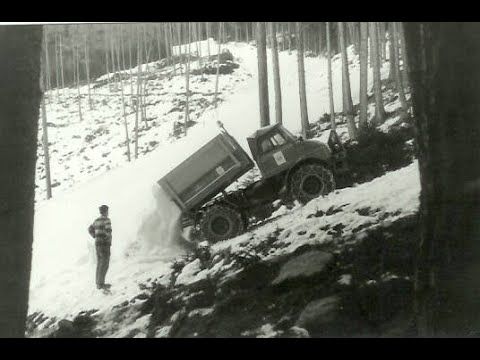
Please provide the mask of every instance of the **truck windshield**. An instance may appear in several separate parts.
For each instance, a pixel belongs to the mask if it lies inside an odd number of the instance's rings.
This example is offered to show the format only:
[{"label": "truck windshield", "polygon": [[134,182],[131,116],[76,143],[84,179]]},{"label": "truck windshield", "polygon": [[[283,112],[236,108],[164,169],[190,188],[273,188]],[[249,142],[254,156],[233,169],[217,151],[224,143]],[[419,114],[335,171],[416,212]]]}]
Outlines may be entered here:
[{"label": "truck windshield", "polygon": [[277,147],[284,145],[286,142],[284,135],[278,132],[273,133],[275,134],[270,135],[261,142],[261,148],[263,153],[267,152]]}]

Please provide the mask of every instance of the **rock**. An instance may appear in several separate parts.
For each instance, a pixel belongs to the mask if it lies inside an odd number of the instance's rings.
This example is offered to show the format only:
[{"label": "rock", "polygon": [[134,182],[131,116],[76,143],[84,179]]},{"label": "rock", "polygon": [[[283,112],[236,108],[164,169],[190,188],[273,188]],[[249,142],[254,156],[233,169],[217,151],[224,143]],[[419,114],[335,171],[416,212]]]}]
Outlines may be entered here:
[{"label": "rock", "polygon": [[293,326],[284,333],[285,338],[286,337],[297,338],[310,338],[310,336],[309,332],[305,329],[297,326]]},{"label": "rock", "polygon": [[58,322],[58,328],[62,330],[73,331],[73,322],[69,320],[63,319]]},{"label": "rock", "polygon": [[171,326],[163,326],[165,327],[161,327],[156,330],[155,333],[154,337],[157,338],[165,338],[169,337],[171,329]]},{"label": "rock", "polygon": [[328,329],[327,325],[334,324],[338,318],[340,305],[340,297],[335,295],[310,302],[301,313],[296,323],[296,326],[307,329],[309,332],[321,329]]},{"label": "rock", "polygon": [[134,299],[139,300],[146,300],[150,297],[145,293],[142,293],[136,296],[135,297]]},{"label": "rock", "polygon": [[71,338],[75,337],[75,330],[73,322],[69,320],[63,319],[58,322],[57,327],[58,325],[58,330],[54,331],[52,334],[53,337],[58,338]]},{"label": "rock", "polygon": [[309,277],[320,273],[330,264],[333,259],[333,255],[329,253],[316,250],[313,250],[293,258],[286,262],[281,268],[276,278],[272,281],[272,285],[278,285],[285,281],[301,277]]},{"label": "rock", "polygon": [[183,267],[182,271],[177,278],[175,282],[175,286],[182,285],[191,285],[197,282],[206,278],[207,270],[202,271],[201,267],[201,263],[200,259],[197,259]]}]

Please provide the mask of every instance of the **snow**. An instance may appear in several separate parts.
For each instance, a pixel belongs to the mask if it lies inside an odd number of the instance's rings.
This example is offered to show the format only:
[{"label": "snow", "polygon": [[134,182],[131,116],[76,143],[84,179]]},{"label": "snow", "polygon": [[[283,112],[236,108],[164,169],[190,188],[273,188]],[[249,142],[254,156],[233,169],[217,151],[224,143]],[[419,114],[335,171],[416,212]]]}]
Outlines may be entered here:
[{"label": "snow", "polygon": [[[148,70],[157,77],[147,82],[147,113],[149,128],[140,123],[139,158],[129,163],[126,158],[125,132],[119,90],[109,93],[107,84],[92,90],[95,108],[90,110],[86,99],[87,87],[81,87],[83,120],[78,119],[77,89],[60,89],[58,99],[56,89],[47,94],[48,126],[54,198],[45,201],[43,150],[39,148],[37,168],[37,188],[29,314],[38,311],[57,318],[71,318],[82,310],[97,309],[99,313],[108,313],[112,307],[132,298],[139,293],[139,286],[153,279],[162,284],[168,284],[172,272],[169,262],[185,252],[175,241],[181,232],[179,223],[180,211],[157,184],[158,180],[218,133],[216,121],[221,120],[225,127],[249,154],[246,137],[258,129],[259,116],[256,48],[249,44],[228,43],[225,47],[230,50],[240,65],[233,74],[220,76],[220,102],[216,110],[212,105],[215,75],[191,76],[191,119],[197,123],[188,129],[188,135],[174,140],[171,135],[174,122],[183,121],[184,111],[173,111],[184,98],[185,80],[181,75],[171,76],[171,68],[158,69],[153,61]],[[382,213],[401,211],[403,215],[417,211],[419,190],[418,165],[414,163],[408,167],[357,187],[342,190],[290,210],[282,207],[274,214],[275,220],[246,234],[214,245],[211,250],[218,251],[228,247],[238,252],[247,241],[263,241],[274,229],[283,229],[279,236],[285,247],[270,253],[269,258],[289,251],[305,243],[330,241],[332,236],[316,229],[342,220],[348,232],[370,220],[357,214],[354,209],[365,207],[382,210],[371,216],[377,218]],[[93,243],[86,230],[98,215],[98,207],[102,204],[109,204],[113,230],[112,255],[106,282],[112,283],[112,295],[105,295],[95,288],[95,259]],[[279,53],[280,59],[284,125],[295,134],[300,132],[300,116],[296,51]],[[315,122],[328,111],[327,62],[325,58],[307,57],[305,63],[309,120]],[[223,269],[228,271],[224,278],[237,274],[223,260],[209,270],[201,270],[198,262],[187,264],[176,280],[176,284],[190,284]],[[335,112],[341,111],[341,65],[338,55],[333,62]],[[352,94],[354,103],[358,102],[359,92],[358,60],[349,47]],[[309,214],[344,205],[344,212],[318,218],[306,219]],[[133,160],[133,129],[135,115],[128,104],[127,118]],[[268,52],[269,86],[273,90],[273,76],[270,51]],[[126,98],[132,96],[130,80],[123,82]],[[129,330],[139,331],[141,337],[146,317]],[[210,38],[210,53],[214,55],[218,45]],[[157,330],[157,337],[168,335],[169,328]],[[382,69],[383,78],[388,74],[388,63]],[[339,126],[339,133],[345,137],[346,127]],[[205,40],[201,45],[203,56],[207,53]],[[368,85],[371,89],[373,76],[370,69]],[[274,104],[274,92],[270,91],[270,104]],[[126,336],[126,330],[117,332],[115,336]],[[322,133],[320,139],[325,141],[329,131]],[[274,106],[269,116],[274,119]],[[189,49],[196,51],[195,42]]]},{"label": "snow", "polygon": [[196,260],[188,264],[184,267],[179,275],[176,280],[175,285],[188,285],[196,282],[206,278],[206,271],[201,271],[201,263],[199,259]]},{"label": "snow", "polygon": [[[410,165],[397,171],[389,173],[370,182],[359,185],[353,188],[338,190],[324,197],[314,199],[304,206],[295,211],[291,211],[272,222],[268,223],[252,232],[213,245],[211,250],[215,253],[230,247],[232,252],[238,252],[243,250],[245,244],[249,244],[261,242],[277,229],[283,229],[277,239],[286,245],[264,256],[265,260],[284,254],[290,253],[300,246],[307,244],[318,244],[333,240],[333,236],[321,229],[329,225],[341,223],[346,227],[342,229],[344,235],[352,234],[353,230],[364,224],[383,223],[416,213],[419,206],[419,199],[420,185],[417,160]],[[331,208],[341,208],[342,211],[329,215],[309,218],[307,217],[320,211],[326,212]],[[372,209],[372,213],[367,215],[361,215],[355,210],[366,209]],[[381,220],[386,215],[388,215],[387,219]]]},{"label": "snow", "polygon": [[188,315],[188,317],[199,316],[206,316],[212,313],[213,312],[213,308],[200,308],[198,309],[192,310]]},{"label": "snow", "polygon": [[348,274],[343,274],[338,281],[339,284],[346,285],[350,285],[351,283],[352,275]]}]

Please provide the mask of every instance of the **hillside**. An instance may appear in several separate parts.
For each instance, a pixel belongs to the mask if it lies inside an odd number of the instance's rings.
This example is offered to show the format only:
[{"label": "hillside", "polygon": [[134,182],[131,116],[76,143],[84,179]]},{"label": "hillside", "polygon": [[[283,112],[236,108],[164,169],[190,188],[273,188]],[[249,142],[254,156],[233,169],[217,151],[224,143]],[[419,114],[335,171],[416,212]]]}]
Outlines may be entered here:
[{"label": "hillside", "polygon": [[[220,76],[221,102],[216,110],[212,106],[214,75],[191,76],[191,125],[186,136],[173,136],[174,122],[183,120],[185,79],[178,74],[174,76],[168,66],[157,70],[158,64],[151,62],[151,79],[148,83],[147,111],[148,125],[141,124],[138,161],[126,162],[123,121],[119,96],[100,96],[108,93],[106,84],[96,87],[95,109],[90,111],[84,101],[83,121],[79,122],[76,89],[61,89],[59,100],[53,91],[49,93],[48,116],[55,198],[44,201],[43,160],[39,150],[33,267],[30,300],[30,336],[41,336],[56,330],[59,319],[73,320],[80,312],[84,314],[73,323],[65,322],[59,335],[83,332],[85,336],[196,336],[219,336],[288,336],[290,330],[305,335],[305,331],[291,328],[309,328],[298,318],[307,302],[338,294],[336,283],[347,287],[353,282],[358,286],[385,278],[389,280],[409,275],[395,273],[387,267],[374,279],[352,273],[341,259],[348,244],[352,250],[370,234],[411,218],[417,212],[419,187],[417,163],[362,184],[336,191],[328,196],[291,209],[283,208],[264,224],[236,238],[209,247],[205,245],[202,252],[182,257],[186,251],[176,243],[179,211],[155,183],[172,168],[217,133],[216,121],[221,120],[227,129],[248,152],[245,140],[259,125],[255,46],[231,43],[226,45],[240,66],[232,74]],[[106,296],[94,289],[93,262],[86,228],[94,218],[99,203],[109,203],[114,231],[111,266],[106,279],[113,284],[112,295]],[[306,70],[309,119],[320,140],[325,141],[328,136],[326,125],[317,122],[328,110],[326,59],[306,57]],[[296,134],[300,130],[296,52],[280,52],[282,73],[284,125]],[[231,330],[226,324],[239,315],[228,311],[234,306],[229,302],[248,298],[254,290],[260,296],[251,313],[256,317]],[[329,289],[318,293],[311,292],[294,306],[296,296],[289,280],[302,288],[324,273],[328,264]],[[385,91],[386,111],[392,115],[382,128],[385,132],[396,122],[395,111],[399,106],[394,93]],[[358,103],[358,58],[349,47],[353,103]],[[288,263],[305,254],[311,261],[313,268],[305,269],[307,275],[290,270]],[[333,62],[333,83],[341,85],[341,64],[337,55]],[[271,297],[279,291],[286,296],[284,304],[277,310]],[[341,112],[341,88],[334,86],[336,111]],[[338,130],[343,140],[347,140],[346,127],[338,114]],[[284,326],[274,329],[283,316],[289,317]],[[134,113],[128,116],[130,134],[133,128]],[[382,77],[388,76],[388,63],[382,69]],[[286,292],[276,285],[288,283]],[[210,321],[219,333],[211,333]],[[130,85],[125,83],[125,93],[129,95]]]}]

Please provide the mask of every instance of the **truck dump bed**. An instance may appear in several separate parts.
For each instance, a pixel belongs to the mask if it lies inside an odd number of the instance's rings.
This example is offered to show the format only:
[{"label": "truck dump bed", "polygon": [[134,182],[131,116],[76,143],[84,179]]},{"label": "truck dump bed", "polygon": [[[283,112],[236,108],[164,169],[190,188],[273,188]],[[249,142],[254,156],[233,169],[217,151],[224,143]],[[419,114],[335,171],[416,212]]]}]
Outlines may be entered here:
[{"label": "truck dump bed", "polygon": [[250,157],[241,147],[234,138],[225,132],[222,132],[214,138],[162,178],[158,182],[169,195],[172,199],[184,212],[201,206],[226,188],[249,170],[253,168],[254,164]]}]

